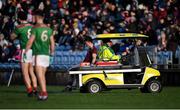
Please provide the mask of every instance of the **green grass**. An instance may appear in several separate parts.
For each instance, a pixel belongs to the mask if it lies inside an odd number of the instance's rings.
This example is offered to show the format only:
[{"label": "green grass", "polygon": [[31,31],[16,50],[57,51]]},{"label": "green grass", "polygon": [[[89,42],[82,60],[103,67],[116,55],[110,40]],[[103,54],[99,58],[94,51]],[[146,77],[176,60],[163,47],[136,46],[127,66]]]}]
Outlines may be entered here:
[{"label": "green grass", "polygon": [[180,87],[165,87],[162,92],[157,94],[145,93],[141,93],[138,89],[130,90],[122,89],[107,91],[102,93],[96,94],[91,94],[85,93],[87,94],[80,93],[77,90],[73,92],[69,93],[61,93],[63,87],[55,86],[48,86],[49,95],[49,99],[46,101],[37,101],[36,97],[29,98],[24,91],[25,90],[24,86],[11,86],[8,88],[5,86],[0,86],[0,108],[53,108],[64,108],[68,109],[75,108],[124,108],[152,108],[150,109],[157,108],[180,108]]}]

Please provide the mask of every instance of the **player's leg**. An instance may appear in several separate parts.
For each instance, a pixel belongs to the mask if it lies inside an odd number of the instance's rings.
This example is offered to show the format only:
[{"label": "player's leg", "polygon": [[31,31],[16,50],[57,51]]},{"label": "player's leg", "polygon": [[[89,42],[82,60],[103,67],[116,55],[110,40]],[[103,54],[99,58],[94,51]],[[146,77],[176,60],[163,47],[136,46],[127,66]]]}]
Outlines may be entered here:
[{"label": "player's leg", "polygon": [[46,86],[46,78],[45,77],[46,69],[49,65],[49,56],[42,55],[38,55],[37,57],[36,55],[36,71],[38,79],[39,84],[41,88],[41,91],[39,95],[39,99],[42,100],[46,100],[48,97]]},{"label": "player's leg", "polygon": [[32,93],[33,90],[31,84],[31,82],[28,69],[29,66],[28,61],[25,57],[24,54],[24,50],[22,50],[21,61],[21,65],[23,77],[25,84],[27,90],[28,96],[32,96],[33,94],[32,95],[33,91]]},{"label": "player's leg", "polygon": [[29,74],[29,75],[33,89],[33,92],[36,96],[37,94],[37,79],[34,73],[33,62],[34,58],[33,60],[32,51],[32,49],[28,50],[28,52],[26,54],[26,62],[30,63],[29,64],[28,68]]},{"label": "player's leg", "polygon": [[38,66],[36,66],[36,70],[39,86],[40,84],[41,91],[38,98],[41,100],[46,100],[47,99],[47,95],[46,82],[44,71],[44,67]]},{"label": "player's leg", "polygon": [[40,85],[40,89],[43,90],[44,90],[44,86],[43,85],[44,83],[43,78],[44,80],[43,76],[44,78],[43,74],[43,70],[41,66],[35,66],[37,76],[39,85]]},{"label": "player's leg", "polygon": [[44,96],[44,100],[47,96],[48,98],[48,95],[46,85],[46,72],[47,68],[45,67],[43,67],[43,74],[44,78],[43,76],[44,80],[43,78],[44,84],[44,88],[43,92]]},{"label": "player's leg", "polygon": [[45,82],[45,77],[43,71],[43,67],[39,66],[36,66],[36,69],[39,85],[40,83],[41,91],[46,92],[46,88],[45,84],[46,80]]},{"label": "player's leg", "polygon": [[21,63],[22,71],[23,76],[24,80],[27,90],[28,93],[31,93],[32,91],[31,81],[28,73],[28,63]]},{"label": "player's leg", "polygon": [[44,67],[42,67],[43,80],[43,87],[45,87],[41,90],[45,92],[47,91],[46,86],[46,77],[45,76],[46,72],[46,68]]},{"label": "player's leg", "polygon": [[29,73],[31,77],[32,84],[33,88],[34,91],[33,91],[36,96],[37,94],[37,80],[36,76],[34,72],[34,68],[32,63],[29,63]]}]

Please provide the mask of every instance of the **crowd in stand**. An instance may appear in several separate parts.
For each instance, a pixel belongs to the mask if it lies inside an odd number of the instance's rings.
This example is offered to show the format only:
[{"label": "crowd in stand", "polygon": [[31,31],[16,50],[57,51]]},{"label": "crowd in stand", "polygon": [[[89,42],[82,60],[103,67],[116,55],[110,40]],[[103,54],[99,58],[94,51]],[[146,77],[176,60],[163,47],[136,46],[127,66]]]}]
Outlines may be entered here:
[{"label": "crowd in stand", "polygon": [[54,31],[54,35],[57,45],[71,46],[72,51],[83,50],[84,48],[84,37],[89,36],[94,38],[96,34],[105,33],[122,33],[126,32],[141,33],[149,36],[148,45],[156,45],[159,51],[170,50],[175,52],[178,44],[180,44],[180,23],[179,0],[0,0],[0,62],[5,62],[15,54],[19,48],[18,40],[12,41],[10,38],[11,34],[18,23],[17,19],[17,15],[18,11],[25,11],[28,15],[28,22],[34,23],[33,13],[35,9],[39,9],[43,10],[45,17],[45,23],[49,25]]}]

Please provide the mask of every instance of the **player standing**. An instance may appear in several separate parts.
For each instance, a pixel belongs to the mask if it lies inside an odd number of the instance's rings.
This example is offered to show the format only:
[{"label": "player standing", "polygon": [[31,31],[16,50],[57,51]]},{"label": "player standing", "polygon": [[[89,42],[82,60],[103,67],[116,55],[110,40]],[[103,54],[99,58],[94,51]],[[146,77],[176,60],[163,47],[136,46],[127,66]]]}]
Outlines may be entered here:
[{"label": "player standing", "polygon": [[[32,25],[30,24],[26,21],[27,19],[27,14],[25,12],[21,11],[18,14],[18,20],[19,20],[21,24],[16,27],[14,33],[16,34],[12,34],[11,39],[16,39],[14,38],[19,37],[20,41],[21,49],[22,49],[21,58],[21,65],[23,76],[27,91],[29,97],[33,96],[33,92],[36,96],[37,94],[37,80],[33,70],[32,60],[33,61],[32,53],[32,49],[30,49],[25,53],[27,53],[25,57],[24,54],[25,51],[26,45],[31,34],[31,31]],[[31,84],[32,82],[32,86]]]},{"label": "player standing", "polygon": [[26,47],[26,51],[24,52],[28,52],[28,51],[33,45],[33,55],[35,59],[35,67],[36,73],[40,87],[41,87],[41,92],[39,94],[38,99],[41,100],[46,100],[48,97],[48,95],[46,87],[46,80],[45,76],[46,70],[49,65],[50,61],[50,55],[53,55],[54,53],[54,45],[53,30],[48,27],[48,26],[43,23],[44,18],[43,16],[43,12],[39,10],[38,9],[35,13],[35,16],[36,24],[32,29],[32,33],[30,38],[28,42]]}]

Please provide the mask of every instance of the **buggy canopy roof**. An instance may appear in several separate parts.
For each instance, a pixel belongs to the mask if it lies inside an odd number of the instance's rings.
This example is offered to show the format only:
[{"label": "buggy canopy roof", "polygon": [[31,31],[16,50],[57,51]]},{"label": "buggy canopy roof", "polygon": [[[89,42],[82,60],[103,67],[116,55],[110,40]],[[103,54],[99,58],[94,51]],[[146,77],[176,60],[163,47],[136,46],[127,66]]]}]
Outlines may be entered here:
[{"label": "buggy canopy roof", "polygon": [[100,39],[98,40],[103,39],[118,39],[131,38],[148,38],[148,36],[146,35],[134,33],[110,33],[108,34],[98,34],[96,38],[96,39]]}]

